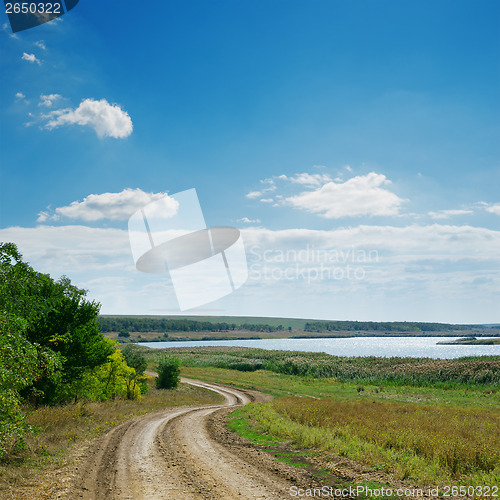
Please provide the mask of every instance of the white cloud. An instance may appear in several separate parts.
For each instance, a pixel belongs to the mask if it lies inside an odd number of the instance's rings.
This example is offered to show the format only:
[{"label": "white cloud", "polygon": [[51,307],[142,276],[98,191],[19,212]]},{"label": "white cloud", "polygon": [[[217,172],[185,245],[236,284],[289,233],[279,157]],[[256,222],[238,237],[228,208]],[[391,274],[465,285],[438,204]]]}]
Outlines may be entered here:
[{"label": "white cloud", "polygon": [[53,94],[43,95],[44,94],[40,95],[40,101],[38,105],[41,106],[48,107],[52,107],[53,104],[62,97],[60,94]]},{"label": "white cloud", "polygon": [[266,179],[260,180],[260,183],[266,186],[261,189],[257,191],[253,191],[246,194],[245,196],[250,199],[254,199],[262,197],[265,193],[274,192],[277,188],[273,179],[272,178],[268,178]]},{"label": "white cloud", "polygon": [[428,215],[435,219],[446,219],[455,216],[465,215],[469,215],[474,213],[473,210],[459,209],[450,209],[448,210],[432,211],[428,213]]},{"label": "white cloud", "polygon": [[51,129],[62,126],[75,124],[83,126],[88,126],[94,129],[99,137],[127,138],[132,133],[133,127],[132,120],[126,111],[116,104],[111,105],[104,98],[98,101],[93,99],[84,99],[76,109],[62,109],[53,111],[43,117],[48,120],[46,128]]},{"label": "white cloud", "polygon": [[401,261],[419,260],[430,257],[449,260],[456,262],[457,257],[471,261],[480,260],[491,260],[500,261],[500,231],[466,225],[457,226],[436,224],[420,225],[414,224],[402,227],[392,226],[377,226],[361,225],[354,227],[330,230],[288,229],[276,231],[262,228],[249,228],[244,230],[245,245],[259,245],[263,248],[280,249],[302,249],[307,247],[319,249],[344,248],[360,248],[375,249],[387,256],[391,255],[392,262]]},{"label": "white cloud", "polygon": [[[386,226],[362,226],[325,231],[304,229],[292,229],[276,231],[254,227],[241,230],[249,262],[250,280],[230,300],[218,302],[216,315],[307,317],[368,320],[412,320],[480,323],[498,321],[495,316],[500,290],[500,232],[479,227],[432,224],[402,227]],[[12,241],[18,245],[26,260],[36,269],[56,277],[66,273],[77,286],[89,289],[89,296],[103,303],[103,311],[109,314],[169,314],[179,310],[168,274],[154,275],[138,272],[134,267],[127,231],[123,229],[101,228],[81,226],[54,226],[42,225],[35,228],[12,227],[0,230],[0,241]],[[341,272],[362,267],[364,279],[314,279],[322,262],[326,270],[337,267]],[[271,270],[289,270],[291,278],[284,274],[282,278],[263,276],[264,264]],[[375,250],[375,259],[358,262],[357,256]],[[303,276],[294,276],[296,265],[306,270]]]},{"label": "white cloud", "polygon": [[490,213],[497,215],[500,215],[500,203],[497,203],[486,207],[485,210]]},{"label": "white cloud", "polygon": [[332,181],[325,184],[317,190],[304,192],[298,195],[289,197],[284,200],[285,204],[314,213],[326,218],[334,219],[343,217],[370,216],[386,216],[398,214],[400,205],[405,201],[382,186],[392,183],[383,175],[372,172],[366,175],[354,177],[345,182],[336,182]]},{"label": "white cloud", "polygon": [[38,47],[43,50],[46,50],[46,46],[44,41],[42,40],[40,40],[33,43]]},{"label": "white cloud", "polygon": [[162,207],[172,212],[170,213],[164,213],[163,216],[167,217],[176,213],[178,208],[178,202],[164,193],[147,193],[138,188],[134,189],[127,188],[118,193],[114,193],[92,194],[84,198],[83,201],[74,201],[70,205],[56,208],[51,214],[49,211],[43,211],[39,213],[38,222],[43,223],[49,220],[57,220],[63,217],[74,219],[80,219],[86,221],[95,221],[104,219],[117,220],[126,220],[135,212],[146,205],[154,201],[165,198],[165,203]]},{"label": "white cloud", "polygon": [[330,176],[326,174],[317,174],[301,173],[291,177],[284,175],[277,177],[282,180],[287,180],[293,183],[299,184],[312,187],[320,186],[332,180]]},{"label": "white cloud", "polygon": [[259,223],[262,221],[259,219],[250,219],[246,217],[244,217],[239,219],[238,218],[237,222],[248,223],[248,224],[253,223]]},{"label": "white cloud", "polygon": [[15,95],[16,98],[19,99],[25,99],[26,96],[21,92],[17,92]]},{"label": "white cloud", "polygon": [[40,65],[41,63],[39,59],[33,54],[29,54],[25,52],[24,51],[22,58],[20,59],[28,61],[32,63],[36,63],[35,62]]},{"label": "white cloud", "polygon": [[254,199],[258,198],[262,196],[262,192],[260,191],[254,191],[247,193],[245,196],[250,199]]},{"label": "white cloud", "polygon": [[266,203],[272,203],[275,201],[271,198],[263,198],[259,200],[261,201],[259,202]]}]

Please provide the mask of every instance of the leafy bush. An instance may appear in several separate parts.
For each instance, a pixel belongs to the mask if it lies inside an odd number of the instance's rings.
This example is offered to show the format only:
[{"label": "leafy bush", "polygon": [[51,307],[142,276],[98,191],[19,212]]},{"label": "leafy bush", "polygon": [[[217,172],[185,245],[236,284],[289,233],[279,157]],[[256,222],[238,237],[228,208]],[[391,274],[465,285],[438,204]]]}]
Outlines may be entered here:
[{"label": "leafy bush", "polygon": [[122,349],[122,353],[126,361],[127,365],[135,369],[136,373],[139,375],[143,375],[147,367],[147,362],[145,357],[134,345],[128,345]]},{"label": "leafy bush", "polygon": [[22,390],[21,395],[39,403],[55,404],[78,398],[84,377],[90,372],[107,361],[108,356],[112,354],[113,348],[101,334],[97,321],[100,306],[97,302],[86,300],[86,290],[77,289],[65,276],[56,281],[48,275],[36,271],[24,261],[16,246],[11,243],[0,243],[0,312],[23,321],[24,327],[22,333],[23,338],[40,352],[48,352],[57,357],[60,362],[55,370],[46,370],[43,363],[38,364],[37,375]]},{"label": "leafy bush", "polygon": [[180,381],[180,359],[175,357],[165,357],[161,359],[157,366],[158,376],[156,380],[156,385],[158,389],[172,389],[177,387]]},{"label": "leafy bush", "polygon": [[27,341],[23,335],[26,329],[26,322],[20,318],[0,312],[0,458],[11,449],[16,446],[23,447],[25,434],[32,429],[26,422],[25,416],[21,411],[21,405],[22,399],[20,395],[21,390],[31,385],[34,381],[45,373],[50,373],[56,370],[61,364],[60,359],[51,351],[43,350]]}]

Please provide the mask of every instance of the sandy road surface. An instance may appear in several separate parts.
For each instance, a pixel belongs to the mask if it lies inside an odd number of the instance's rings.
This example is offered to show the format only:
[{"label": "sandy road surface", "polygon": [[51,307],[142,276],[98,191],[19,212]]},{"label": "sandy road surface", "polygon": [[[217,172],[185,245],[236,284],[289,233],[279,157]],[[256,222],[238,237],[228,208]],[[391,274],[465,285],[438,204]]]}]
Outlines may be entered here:
[{"label": "sandy road surface", "polygon": [[121,499],[146,500],[177,499],[181,500],[204,499],[230,500],[241,499],[279,499],[290,498],[289,490],[291,483],[231,451],[211,438],[207,428],[207,421],[213,413],[232,406],[242,405],[259,398],[254,393],[194,380],[182,379],[183,382],[204,387],[222,394],[227,399],[224,405],[172,409],[147,415],[116,427],[100,440],[90,451],[66,490],[59,498],[75,499],[110,500]]}]

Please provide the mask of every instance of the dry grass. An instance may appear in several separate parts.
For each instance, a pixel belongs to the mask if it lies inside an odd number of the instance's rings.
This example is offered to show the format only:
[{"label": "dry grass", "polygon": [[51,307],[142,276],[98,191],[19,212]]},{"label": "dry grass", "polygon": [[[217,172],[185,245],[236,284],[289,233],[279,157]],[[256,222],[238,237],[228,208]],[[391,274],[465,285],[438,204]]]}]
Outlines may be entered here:
[{"label": "dry grass", "polygon": [[500,411],[492,409],[478,408],[464,408],[382,401],[350,401],[342,402],[308,399],[306,406],[302,397],[286,397],[275,401],[274,406],[276,411],[292,420],[307,426],[325,427],[340,432],[347,430],[350,434],[388,449],[410,452],[430,462],[435,462],[454,477],[459,477],[463,474],[482,472],[488,473],[500,466]]},{"label": "dry grass", "polygon": [[0,461],[0,498],[11,498],[9,489],[21,488],[37,481],[38,474],[54,469],[63,465],[76,447],[81,446],[98,437],[117,424],[146,413],[157,411],[171,407],[204,404],[216,404],[223,401],[222,396],[202,388],[181,384],[177,390],[158,390],[150,383],[150,392],[137,401],[119,399],[101,402],[80,402],[57,407],[41,407],[37,409],[27,409],[29,423],[39,429],[38,434],[28,436],[26,448],[11,454]]}]

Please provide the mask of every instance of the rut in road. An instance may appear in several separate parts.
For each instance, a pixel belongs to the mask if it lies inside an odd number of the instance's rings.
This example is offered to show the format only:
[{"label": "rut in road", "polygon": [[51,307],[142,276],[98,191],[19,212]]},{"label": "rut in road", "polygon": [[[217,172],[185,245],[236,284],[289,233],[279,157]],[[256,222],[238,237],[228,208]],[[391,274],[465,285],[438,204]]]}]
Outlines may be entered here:
[{"label": "rut in road", "polygon": [[244,391],[189,379],[181,379],[186,383],[203,387],[222,394],[227,400],[224,405],[172,409],[147,415],[116,427],[100,440],[89,452],[83,470],[78,471],[78,475],[61,498],[93,500],[146,500],[177,499],[188,500],[211,499],[224,500],[247,499],[288,499],[291,483],[246,461],[209,437],[206,424],[207,418],[212,414],[224,408],[246,404],[255,398]]}]

